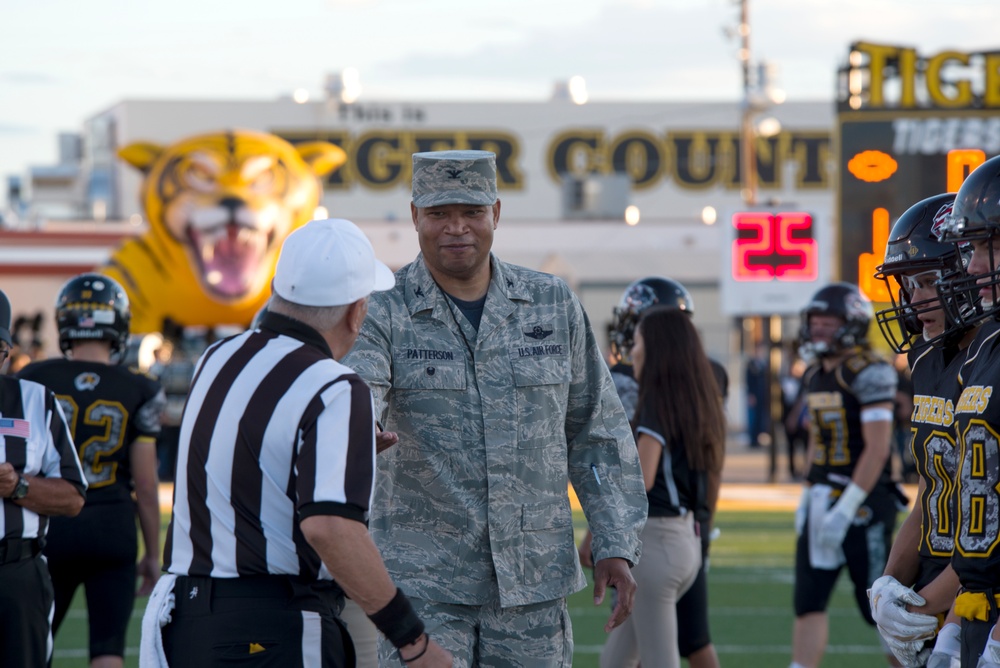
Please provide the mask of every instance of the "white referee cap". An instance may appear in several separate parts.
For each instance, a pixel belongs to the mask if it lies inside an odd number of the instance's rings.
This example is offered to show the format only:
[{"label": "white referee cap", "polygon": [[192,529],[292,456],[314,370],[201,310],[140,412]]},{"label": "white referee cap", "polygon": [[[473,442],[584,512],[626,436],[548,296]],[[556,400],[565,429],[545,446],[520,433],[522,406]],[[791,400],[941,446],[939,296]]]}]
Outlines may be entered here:
[{"label": "white referee cap", "polygon": [[354,223],[343,219],[325,219],[312,221],[292,232],[285,240],[281,249],[272,285],[273,291],[288,302],[306,306],[336,306],[350,304],[376,291],[388,290],[395,285],[393,272],[376,258],[371,242]]}]

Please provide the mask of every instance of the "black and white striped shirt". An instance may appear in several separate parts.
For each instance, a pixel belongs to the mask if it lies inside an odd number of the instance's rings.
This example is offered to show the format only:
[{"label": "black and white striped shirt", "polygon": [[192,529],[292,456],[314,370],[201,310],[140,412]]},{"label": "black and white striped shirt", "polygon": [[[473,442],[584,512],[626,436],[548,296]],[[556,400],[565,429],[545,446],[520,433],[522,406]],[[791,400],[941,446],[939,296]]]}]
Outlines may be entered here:
[{"label": "black and white striped shirt", "polygon": [[171,574],[225,578],[265,574],[294,574],[309,580],[331,580],[330,574],[300,532],[299,520],[312,515],[338,515],[365,522],[372,497],[375,465],[374,403],[368,386],[350,369],[334,360],[327,344],[313,328],[278,314],[267,312],[259,328],[221,341],[208,349],[198,363],[182,419],[174,495],[174,507],[165,545],[164,566]]},{"label": "black and white striped shirt", "polygon": [[[49,478],[64,478],[84,495],[87,487],[83,472],[62,411],[52,392],[40,384],[7,376],[0,376],[0,462],[9,462],[19,474]],[[0,534],[4,539],[28,539],[45,537],[49,518],[21,506],[8,499],[2,499],[2,515],[0,519]]]}]

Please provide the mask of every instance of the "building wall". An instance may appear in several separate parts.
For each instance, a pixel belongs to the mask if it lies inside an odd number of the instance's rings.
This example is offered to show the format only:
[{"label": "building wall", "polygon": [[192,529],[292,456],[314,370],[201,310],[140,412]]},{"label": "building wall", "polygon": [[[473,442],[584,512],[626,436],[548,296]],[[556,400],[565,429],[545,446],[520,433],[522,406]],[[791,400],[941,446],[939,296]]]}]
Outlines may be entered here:
[{"label": "building wall", "polygon": [[[91,168],[114,170],[115,215],[123,219],[139,212],[137,197],[140,175],[129,167],[109,162],[109,150],[137,141],[168,143],[193,134],[239,128],[272,132],[293,140],[326,139],[344,147],[350,161],[326,183],[324,205],[336,216],[386,221],[408,218],[410,154],[418,150],[479,147],[497,151],[502,174],[501,191],[507,220],[562,219],[563,183],[560,169],[577,177],[625,171],[633,183],[630,198],[646,219],[684,220],[698,218],[706,204],[724,210],[739,206],[738,137],[740,110],[738,103],[592,103],[580,106],[559,102],[521,103],[358,103],[345,107],[317,101],[299,105],[291,101],[124,101],[90,118],[85,136],[101,155],[91,157]],[[759,140],[760,198],[773,199],[831,212],[834,161],[830,148],[834,109],[831,102],[787,103],[771,110],[784,129],[778,137]]]}]

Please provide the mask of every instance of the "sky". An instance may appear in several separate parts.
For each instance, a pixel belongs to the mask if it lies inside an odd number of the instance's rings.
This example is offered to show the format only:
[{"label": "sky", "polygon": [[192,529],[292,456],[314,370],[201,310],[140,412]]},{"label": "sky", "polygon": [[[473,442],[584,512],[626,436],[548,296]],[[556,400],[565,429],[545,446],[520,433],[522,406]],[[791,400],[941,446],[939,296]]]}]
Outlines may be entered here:
[{"label": "sky", "polygon": [[[352,66],[360,72],[363,101],[545,101],[557,82],[576,75],[584,77],[591,101],[632,101],[739,100],[742,74],[737,60],[739,0],[291,0],[174,0],[165,3],[146,0],[41,0],[9,1],[0,5],[0,178],[57,161],[57,132],[80,130],[85,119],[123,99],[273,99],[303,88],[320,97],[326,75]],[[836,68],[845,62],[851,41],[861,40],[916,47],[922,56],[948,49],[970,51],[1000,48],[1000,1],[989,0],[749,0],[752,60],[773,62],[789,101],[834,99]]]}]

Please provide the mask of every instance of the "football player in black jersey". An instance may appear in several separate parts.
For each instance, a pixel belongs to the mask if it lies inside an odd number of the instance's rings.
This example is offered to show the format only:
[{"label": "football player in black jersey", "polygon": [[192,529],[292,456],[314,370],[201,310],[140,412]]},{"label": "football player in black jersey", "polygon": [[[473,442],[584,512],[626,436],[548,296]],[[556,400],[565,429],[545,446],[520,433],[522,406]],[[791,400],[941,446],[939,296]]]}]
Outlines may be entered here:
[{"label": "football player in black jersey", "polygon": [[[911,449],[919,477],[917,502],[896,536],[883,576],[876,580],[869,593],[873,616],[884,639],[905,666],[924,665],[930,650],[923,642],[933,637],[938,626],[934,615],[946,613],[952,606],[959,581],[950,565],[954,542],[954,509],[951,496],[958,465],[958,453],[953,432],[954,408],[959,396],[958,372],[965,360],[964,352],[975,337],[976,326],[956,326],[946,319],[935,286],[940,279],[962,270],[972,250],[941,241],[942,227],[952,213],[955,194],[942,194],[917,202],[899,217],[890,233],[883,262],[874,276],[886,282],[893,304],[875,314],[885,338],[895,352],[907,354],[914,387],[914,408],[911,418]],[[943,656],[932,661],[946,666],[959,655],[957,623],[943,628],[937,649]],[[960,303],[967,311],[972,305],[960,294]],[[907,606],[921,610],[912,613]]]},{"label": "football player in black jersey", "polygon": [[[160,575],[159,542],[160,519],[157,486],[155,443],[164,396],[158,381],[113,362],[121,355],[128,338],[130,315],[127,294],[117,282],[101,274],[81,274],[63,285],[55,306],[60,345],[65,357],[33,363],[21,371],[20,377],[41,383],[53,391],[63,408],[89,484],[87,504],[76,518],[52,518],[45,553],[55,589],[54,634],[61,623],[80,583],[85,586],[90,630],[90,664],[92,668],[120,668],[123,664],[127,628],[134,603],[137,571],[143,580],[138,593],[148,595]],[[142,530],[145,554],[137,566],[136,515]]]},{"label": "football player in black jersey", "polygon": [[833,283],[817,291],[801,315],[804,353],[816,357],[803,379],[810,420],[809,452],[812,456],[796,524],[799,534],[796,550],[792,668],[815,668],[820,664],[828,638],[827,606],[838,577],[845,564],[853,582],[856,601],[867,623],[874,625],[866,591],[883,571],[895,523],[897,498],[889,478],[889,460],[897,377],[894,367],[871,351],[866,336],[874,314],[869,301],[854,284]]},{"label": "football player in black jersey", "polygon": [[[965,272],[942,280],[937,287],[949,318],[958,326],[984,321],[969,349],[959,376],[961,393],[955,407],[955,431],[959,452],[955,495],[957,512],[952,563],[962,588],[955,601],[955,613],[962,617],[960,637],[962,666],[1000,667],[1000,630],[997,626],[1000,597],[1000,399],[993,400],[994,384],[1000,376],[1000,240],[1000,157],[995,157],[982,164],[969,175],[956,196],[953,214],[945,226],[944,240],[971,244],[972,254]],[[962,298],[969,302],[979,301],[973,310],[954,307],[952,302]]]}]

